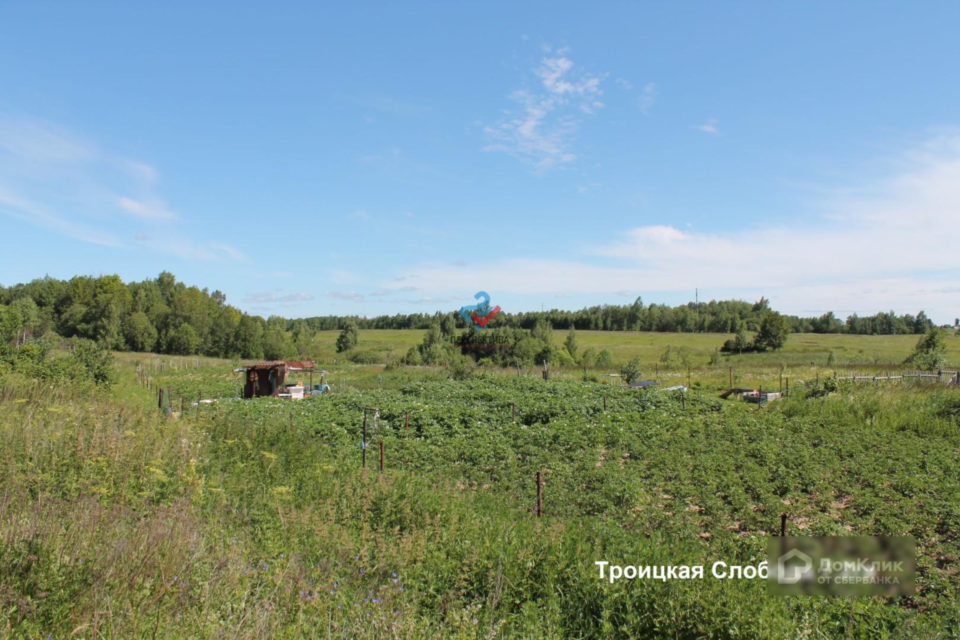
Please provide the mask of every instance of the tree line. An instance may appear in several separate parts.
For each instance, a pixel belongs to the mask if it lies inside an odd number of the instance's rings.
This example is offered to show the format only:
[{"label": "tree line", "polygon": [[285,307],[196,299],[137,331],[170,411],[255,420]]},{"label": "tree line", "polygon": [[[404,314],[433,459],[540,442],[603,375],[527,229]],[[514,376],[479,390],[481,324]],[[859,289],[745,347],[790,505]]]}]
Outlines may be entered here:
[{"label": "tree line", "polygon": [[[322,330],[365,329],[428,329],[438,324],[444,333],[467,328],[467,323],[456,311],[387,315],[369,318],[357,316],[325,316],[296,319],[250,315],[228,304],[223,292],[187,285],[166,271],[155,279],[126,283],[117,275],[78,276],[66,281],[47,277],[0,289],[0,340],[18,347],[32,338],[48,334],[94,340],[109,349],[184,355],[274,359],[290,353],[306,354],[315,333]],[[619,331],[692,332],[739,333],[760,330],[761,321],[771,309],[766,298],[754,303],[736,300],[689,303],[675,307],[645,303],[639,298],[626,305],[599,305],[576,310],[501,312],[488,326],[484,339],[493,339],[495,330],[523,330],[542,333],[542,328]],[[881,312],[872,316],[851,315],[844,322],[829,312],[818,317],[781,316],[792,333],[923,334],[934,325],[922,310],[916,315]],[[514,333],[509,342],[520,342]],[[495,338],[508,342],[506,335]]]}]

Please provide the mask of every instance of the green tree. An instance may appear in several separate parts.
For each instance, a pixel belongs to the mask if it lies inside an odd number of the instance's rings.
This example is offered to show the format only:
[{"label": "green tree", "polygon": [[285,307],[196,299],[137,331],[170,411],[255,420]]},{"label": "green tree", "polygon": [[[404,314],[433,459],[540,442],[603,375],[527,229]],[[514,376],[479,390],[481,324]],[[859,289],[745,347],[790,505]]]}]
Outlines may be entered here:
[{"label": "green tree", "polygon": [[359,340],[359,330],[356,323],[352,320],[347,320],[342,329],[336,341],[336,352],[341,353],[347,351],[357,345]]},{"label": "green tree", "polygon": [[937,327],[931,327],[917,343],[913,353],[907,359],[905,363],[927,370],[932,371],[941,369],[945,365],[947,347],[946,340],[946,331]]},{"label": "green tree", "polygon": [[293,322],[293,328],[291,334],[293,346],[299,357],[304,358],[308,353],[313,342],[314,333],[303,319],[299,319]]},{"label": "green tree", "polygon": [[423,362],[427,364],[443,364],[449,361],[450,357],[449,351],[446,347],[447,341],[443,333],[440,322],[435,321],[430,326],[426,333],[420,346],[420,351]]},{"label": "green tree", "polygon": [[269,326],[264,334],[263,343],[264,357],[268,360],[280,360],[286,358],[289,351],[288,344],[285,332],[277,330]]},{"label": "green tree", "polygon": [[564,344],[566,350],[575,362],[578,349],[578,344],[575,327],[571,324],[566,338]]},{"label": "green tree", "polygon": [[12,315],[12,323],[14,328],[16,345],[19,347],[25,344],[26,340],[36,329],[40,323],[40,316],[38,307],[31,297],[23,297],[14,301],[9,307],[9,311]]},{"label": "green tree", "polygon": [[641,365],[639,357],[635,357],[628,363],[621,368],[620,373],[621,377],[628,384],[638,380],[642,377]]},{"label": "green tree", "polygon": [[235,346],[236,350],[242,358],[258,359],[263,357],[264,347],[263,342],[265,322],[260,318],[247,315],[243,315],[238,323],[235,341]]},{"label": "green tree", "polygon": [[514,344],[510,352],[510,363],[519,362],[520,365],[528,365],[532,364],[541,348],[540,342],[527,335],[522,335]]},{"label": "green tree", "polygon": [[454,337],[456,333],[456,321],[453,314],[446,314],[441,321],[440,326],[442,334],[445,338],[449,339]]},{"label": "green tree", "polygon": [[145,352],[149,352],[153,350],[157,341],[158,333],[146,314],[140,310],[128,316],[124,323],[124,336],[128,347],[134,351]]},{"label": "green tree", "polygon": [[754,339],[754,348],[760,351],[769,350],[777,350],[783,347],[790,331],[789,323],[785,317],[776,312],[768,311],[763,316],[760,323],[759,330]]},{"label": "green tree", "polygon": [[603,348],[598,355],[596,361],[596,367],[610,367],[613,363],[613,359],[611,353],[607,350]]},{"label": "green tree", "polygon": [[168,341],[167,346],[168,353],[180,355],[192,355],[198,353],[201,345],[201,339],[197,332],[190,324],[184,323],[171,334]]},{"label": "green tree", "polygon": [[542,317],[538,317],[531,331],[531,336],[547,345],[552,344],[552,325],[548,320]]},{"label": "green tree", "polygon": [[110,385],[114,378],[113,358],[111,353],[104,344],[82,339],[75,339],[71,356],[74,360],[84,368],[96,384],[106,386]]},{"label": "green tree", "polygon": [[13,312],[6,306],[0,305],[0,350],[5,345],[13,342],[17,333],[17,323]]},{"label": "green tree", "polygon": [[580,365],[587,367],[591,367],[595,365],[597,354],[595,347],[587,347],[581,354],[579,361]]}]

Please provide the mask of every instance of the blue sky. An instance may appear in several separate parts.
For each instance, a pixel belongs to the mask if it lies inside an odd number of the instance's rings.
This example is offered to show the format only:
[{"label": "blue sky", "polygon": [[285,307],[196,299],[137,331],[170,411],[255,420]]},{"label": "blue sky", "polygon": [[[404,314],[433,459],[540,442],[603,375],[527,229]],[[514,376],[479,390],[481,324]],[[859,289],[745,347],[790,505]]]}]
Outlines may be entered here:
[{"label": "blue sky", "polygon": [[677,304],[694,298],[771,298],[776,309],[801,314],[926,310],[937,322],[960,316],[960,95],[957,3],[607,3],[306,3],[277,9],[236,3],[11,3],[0,4],[0,283],[10,284],[40,276],[117,273],[127,280],[148,279],[166,268],[188,283],[222,290],[239,308],[265,315],[371,314],[458,309],[483,288],[505,311],[645,300]]}]

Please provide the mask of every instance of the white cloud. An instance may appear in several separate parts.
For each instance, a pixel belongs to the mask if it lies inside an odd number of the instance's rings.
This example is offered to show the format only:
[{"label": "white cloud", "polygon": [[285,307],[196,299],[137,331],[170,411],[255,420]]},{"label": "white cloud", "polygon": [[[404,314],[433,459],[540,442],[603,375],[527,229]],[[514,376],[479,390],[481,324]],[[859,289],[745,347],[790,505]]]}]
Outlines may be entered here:
[{"label": "white cloud", "polygon": [[391,294],[391,290],[387,289],[380,289],[369,294],[372,297],[380,297],[387,296]]},{"label": "white cloud", "polygon": [[335,291],[330,293],[329,291],[325,294],[328,298],[336,300],[342,300],[356,302],[361,302],[365,301],[365,296],[354,291],[344,292]]},{"label": "white cloud", "polygon": [[516,106],[504,112],[504,117],[497,123],[484,127],[484,131],[490,142],[483,150],[508,153],[530,164],[539,172],[574,161],[576,156],[571,147],[580,122],[575,113],[593,114],[604,106],[602,100],[601,77],[576,71],[574,62],[566,56],[568,50],[560,49],[550,56],[549,52],[531,72],[539,79],[539,87],[514,91],[510,96]]},{"label": "white cloud", "polygon": [[359,219],[363,219],[365,220],[370,218],[369,213],[364,210],[357,210],[350,213],[348,217]]},{"label": "white cloud", "polygon": [[955,256],[960,227],[960,132],[943,135],[901,156],[895,171],[852,192],[830,198],[822,207],[791,221],[709,232],[680,229],[668,222],[639,227],[623,232],[618,239],[592,249],[579,261],[516,258],[485,263],[483,270],[430,263],[406,272],[408,277],[419,276],[418,284],[427,290],[443,292],[477,290],[525,295],[591,293],[699,291],[713,297],[772,297],[781,310],[796,313],[809,309],[852,309],[871,313],[892,308],[900,312],[915,312],[921,308],[940,321],[952,320],[960,306],[959,268]]},{"label": "white cloud", "polygon": [[[57,124],[39,119],[0,113],[0,214],[28,224],[32,224],[79,241],[127,251],[147,249],[186,259],[247,262],[249,258],[236,248],[222,243],[198,243],[177,229],[178,216],[168,208],[158,191],[159,172],[144,162],[120,156],[105,149]],[[132,237],[138,242],[134,248],[127,239]]]},{"label": "white cloud", "polygon": [[175,219],[176,215],[167,210],[162,202],[144,202],[125,197],[118,197],[118,204],[121,209],[141,218],[154,219]]},{"label": "white cloud", "polygon": [[282,293],[266,292],[256,292],[245,295],[243,302],[250,304],[278,304],[289,305],[295,303],[305,302],[315,300],[312,294],[301,292]]},{"label": "white cloud", "polygon": [[719,120],[715,118],[709,118],[705,123],[698,125],[694,125],[694,128],[702,132],[712,135],[722,135],[718,126]]},{"label": "white cloud", "polygon": [[656,83],[647,83],[644,87],[640,95],[637,100],[637,104],[643,114],[648,115],[655,103],[659,93]]}]

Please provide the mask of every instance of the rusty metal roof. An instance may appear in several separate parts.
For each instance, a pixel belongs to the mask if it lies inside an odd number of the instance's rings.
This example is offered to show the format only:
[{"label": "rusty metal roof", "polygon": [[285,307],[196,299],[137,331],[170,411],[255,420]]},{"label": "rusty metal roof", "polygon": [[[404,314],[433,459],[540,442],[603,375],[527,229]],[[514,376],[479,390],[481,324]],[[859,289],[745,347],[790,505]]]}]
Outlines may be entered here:
[{"label": "rusty metal roof", "polygon": [[315,368],[315,363],[312,361],[272,361],[268,362],[264,362],[248,365],[244,368],[248,370],[263,370],[284,367],[288,369],[311,369]]}]

